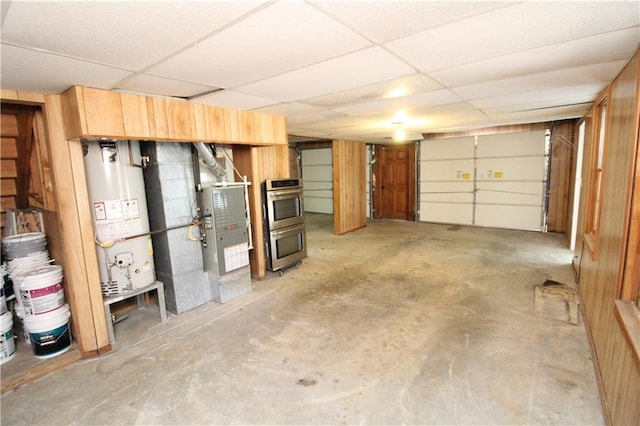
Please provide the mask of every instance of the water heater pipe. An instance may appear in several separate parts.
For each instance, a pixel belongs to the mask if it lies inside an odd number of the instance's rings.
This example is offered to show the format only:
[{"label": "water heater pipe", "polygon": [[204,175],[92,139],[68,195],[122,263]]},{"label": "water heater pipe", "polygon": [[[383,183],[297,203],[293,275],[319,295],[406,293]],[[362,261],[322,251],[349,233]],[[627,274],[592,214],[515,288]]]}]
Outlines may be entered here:
[{"label": "water heater pipe", "polygon": [[222,182],[227,182],[226,170],[224,168],[216,159],[209,148],[203,143],[199,142],[200,143],[193,143],[199,155],[204,162],[214,174],[217,179]]}]

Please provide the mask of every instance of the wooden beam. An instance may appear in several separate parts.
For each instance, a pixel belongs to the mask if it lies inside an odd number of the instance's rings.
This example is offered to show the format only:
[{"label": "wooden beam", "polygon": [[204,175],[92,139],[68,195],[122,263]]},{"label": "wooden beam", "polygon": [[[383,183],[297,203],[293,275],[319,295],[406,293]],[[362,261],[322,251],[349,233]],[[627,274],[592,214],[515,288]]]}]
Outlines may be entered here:
[{"label": "wooden beam", "polygon": [[22,107],[17,115],[18,121],[18,135],[16,139],[18,150],[18,158],[16,164],[16,188],[17,192],[16,197],[16,207],[20,209],[24,209],[29,207],[29,188],[30,166],[33,143],[33,122],[34,112],[32,107]]},{"label": "wooden beam", "polygon": [[84,172],[81,142],[66,141],[61,95],[47,95],[45,109],[50,149],[50,156],[53,178],[56,189],[55,193],[62,247],[66,261],[64,265],[65,281],[65,297],[71,309],[71,320],[74,339],[84,357],[106,352],[111,347],[108,334],[102,298],[97,258],[93,238],[93,228]]}]

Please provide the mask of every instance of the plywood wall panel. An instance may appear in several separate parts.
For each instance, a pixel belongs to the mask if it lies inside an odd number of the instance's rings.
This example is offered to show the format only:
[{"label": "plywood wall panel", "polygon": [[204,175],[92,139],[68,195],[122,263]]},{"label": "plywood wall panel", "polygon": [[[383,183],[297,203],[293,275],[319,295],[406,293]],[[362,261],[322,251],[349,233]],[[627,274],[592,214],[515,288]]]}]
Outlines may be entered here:
[{"label": "plywood wall panel", "polygon": [[577,142],[576,131],[576,120],[565,120],[564,121],[553,123],[551,137],[550,168],[549,197],[547,221],[548,231],[553,232],[566,232],[569,221],[570,190],[572,167],[572,155]]},{"label": "plywood wall panel", "polygon": [[3,138],[15,138],[19,135],[18,128],[17,115],[4,112],[1,116],[1,125],[0,129],[1,129]]},{"label": "plywood wall panel", "polygon": [[45,93],[30,92],[18,91],[13,90],[1,89],[0,92],[0,98],[4,101],[12,101],[12,103],[20,104],[35,105],[40,105],[44,104],[45,100]]},{"label": "plywood wall panel", "polygon": [[82,90],[82,101],[84,108],[86,123],[86,131],[88,136],[95,136],[120,137],[126,134],[124,129],[124,123],[122,113],[121,98],[119,93],[83,87]]},{"label": "plywood wall panel", "polygon": [[103,137],[127,139],[128,138],[193,142],[197,141],[265,146],[288,145],[285,118],[252,112],[225,109],[173,99],[156,98],[75,86],[62,93],[66,135],[68,139]]},{"label": "plywood wall panel", "polygon": [[221,108],[208,106],[206,108],[206,116],[207,136],[208,140],[215,141],[227,141],[227,134],[225,116],[225,110]]},{"label": "plywood wall panel", "polygon": [[236,145],[232,147],[235,166],[242,175],[246,175],[251,184],[249,188],[249,203],[254,247],[250,252],[250,260],[252,275],[257,278],[264,278],[267,272],[264,229],[263,230],[262,199],[261,187],[263,180],[271,178],[284,178],[289,177],[288,146],[266,147],[251,147]]},{"label": "plywood wall panel", "polygon": [[334,140],[332,145],[333,167],[334,210],[334,232],[339,235],[366,227],[366,144],[359,142],[340,140]]},{"label": "plywood wall panel", "polygon": [[81,142],[67,142],[64,130],[60,124],[64,122],[63,117],[63,98],[56,95],[47,95],[46,100],[47,129],[53,174],[56,187],[55,196],[59,214],[59,224],[62,248],[66,260],[63,265],[65,274],[65,298],[70,306],[74,339],[84,356],[91,356],[110,349],[110,345],[104,312],[98,267],[93,237],[93,226],[89,206],[82,152]]},{"label": "plywood wall panel", "polygon": [[208,137],[206,114],[207,113],[205,105],[200,104],[190,104],[190,113],[191,121],[192,139],[199,141],[206,141]]},{"label": "plywood wall panel", "polygon": [[1,160],[0,161],[0,167],[2,170],[2,177],[5,178],[14,178],[17,176],[17,172],[16,161],[12,159],[3,159]]},{"label": "plywood wall panel", "polygon": [[143,97],[125,93],[120,94],[125,136],[132,139],[147,139],[151,137],[150,122],[148,115],[146,99]]},{"label": "plywood wall panel", "polygon": [[3,158],[9,158],[16,159],[18,154],[17,150],[16,141],[15,137],[4,137],[4,134],[1,139],[0,146],[0,152]]},{"label": "plywood wall panel", "polygon": [[[603,391],[605,414],[611,424],[640,424],[640,366],[637,355],[630,344],[632,338],[616,317],[615,302],[625,295],[621,291],[625,270],[630,264],[628,246],[630,226],[639,219],[631,215],[639,215],[631,207],[633,185],[638,167],[638,122],[640,118],[640,90],[639,58],[637,53],[610,87],[607,112],[608,118],[603,170],[603,194],[597,252],[592,254],[589,245],[582,243],[579,264],[579,283],[586,323],[593,343],[596,363]],[[589,162],[596,145],[592,129],[594,121],[590,115],[584,120],[587,125],[584,155],[579,227],[579,241],[584,241],[586,206],[589,179]],[[637,323],[638,319],[632,315],[631,320]]]},{"label": "plywood wall panel", "polygon": [[155,140],[169,139],[170,137],[167,112],[166,104],[163,99],[147,97],[146,99],[147,107],[147,112],[149,121],[150,137]]},{"label": "plywood wall panel", "polygon": [[183,140],[187,141],[193,139],[191,124],[191,111],[189,103],[179,101],[165,100],[167,113],[167,119],[169,130],[169,138],[176,140]]},{"label": "plywood wall panel", "polygon": [[35,110],[34,123],[34,134],[38,158],[39,168],[41,172],[41,183],[36,192],[43,197],[43,204],[42,208],[54,212],[56,211],[54,195],[54,188],[50,157],[49,145],[47,137],[44,115],[41,108]]}]

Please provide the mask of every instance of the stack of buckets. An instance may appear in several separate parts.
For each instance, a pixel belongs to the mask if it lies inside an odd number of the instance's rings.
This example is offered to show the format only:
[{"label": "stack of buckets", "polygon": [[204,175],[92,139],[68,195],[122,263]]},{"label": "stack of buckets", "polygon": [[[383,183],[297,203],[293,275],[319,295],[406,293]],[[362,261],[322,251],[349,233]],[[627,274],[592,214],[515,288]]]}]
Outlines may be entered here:
[{"label": "stack of buckets", "polygon": [[[25,340],[29,340],[35,357],[44,358],[56,356],[68,350],[71,344],[70,315],[69,308],[65,301],[62,283],[63,274],[61,266],[51,264],[46,246],[46,237],[44,233],[35,232],[33,233],[19,234],[3,238],[2,246],[7,262],[6,269],[13,284],[15,299],[13,307],[16,316],[22,324]],[[10,312],[2,313],[1,327],[3,335],[1,353],[1,362],[9,361],[15,354],[15,342],[6,338],[12,331],[12,318]]]}]

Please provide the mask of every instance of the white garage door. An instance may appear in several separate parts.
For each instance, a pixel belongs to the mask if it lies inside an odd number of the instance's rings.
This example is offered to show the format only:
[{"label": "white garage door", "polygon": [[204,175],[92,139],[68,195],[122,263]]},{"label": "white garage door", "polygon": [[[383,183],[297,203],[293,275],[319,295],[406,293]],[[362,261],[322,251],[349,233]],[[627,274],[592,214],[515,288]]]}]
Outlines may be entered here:
[{"label": "white garage door", "polygon": [[419,216],[421,221],[470,225],[473,224],[474,194],[474,137],[446,139],[423,141],[420,148],[420,212]]},{"label": "white garage door", "polygon": [[322,148],[320,149],[305,149],[301,150],[301,155],[303,186],[304,206],[305,212],[333,214],[333,183],[332,160],[332,148]]},{"label": "white garage door", "polygon": [[426,141],[421,145],[420,180],[420,221],[465,224],[501,228],[544,231],[545,196],[547,163],[546,148],[546,131],[489,135],[473,137]]}]

